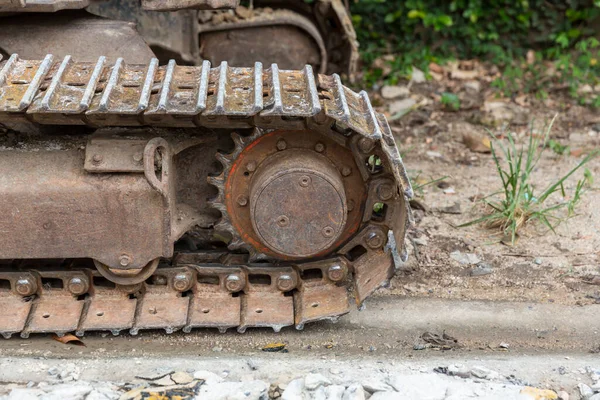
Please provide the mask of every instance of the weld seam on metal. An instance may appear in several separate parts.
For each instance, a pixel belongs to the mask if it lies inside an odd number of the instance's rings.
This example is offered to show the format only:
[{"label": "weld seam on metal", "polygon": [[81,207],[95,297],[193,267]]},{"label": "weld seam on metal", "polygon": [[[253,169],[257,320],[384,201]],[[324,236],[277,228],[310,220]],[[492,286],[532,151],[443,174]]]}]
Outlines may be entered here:
[{"label": "weld seam on metal", "polygon": [[99,106],[99,110],[104,112],[108,110],[108,104],[110,97],[111,92],[117,84],[120,72],[123,62],[123,58],[118,58],[113,66],[112,70],[103,94],[100,101]]},{"label": "weld seam on metal", "polygon": [[154,82],[154,78],[159,62],[157,58],[152,58],[152,59],[149,65],[145,80],[142,89],[137,109],[137,113],[142,112],[148,108],[152,87]]},{"label": "weld seam on metal", "polygon": [[338,95],[339,105],[342,111],[341,119],[343,123],[348,123],[351,117],[350,110],[348,105],[344,87],[343,87],[340,76],[337,74],[332,74],[336,85]]},{"label": "weld seam on metal", "polygon": [[10,58],[9,58],[0,72],[0,85],[4,85],[7,77],[10,70],[18,60],[18,54],[12,54]]},{"label": "weld seam on metal", "polygon": [[106,60],[106,56],[100,56],[95,66],[85,90],[82,98],[79,107],[80,113],[88,109],[92,101],[93,96],[102,72]]},{"label": "weld seam on metal", "polygon": [[208,88],[209,75],[211,67],[211,63],[205,59],[202,64],[202,70],[201,74],[200,79],[198,94],[197,107],[196,105],[197,112],[205,111],[206,107]]},{"label": "weld seam on metal", "polygon": [[160,95],[159,104],[158,102],[157,110],[166,112],[169,93],[174,73],[174,69],[176,65],[176,60],[171,59],[168,63],[165,73],[163,84]]},{"label": "weld seam on metal", "polygon": [[71,60],[71,55],[65,56],[54,77],[42,100],[41,105],[42,110],[48,111],[50,108],[50,103],[51,99],[59,84],[65,71],[69,64]]},{"label": "weld seam on metal", "polygon": [[310,65],[306,65],[304,70],[305,72],[307,86],[311,104],[311,108],[310,112],[312,116],[319,114],[321,111],[321,106],[316,85],[314,77],[313,69]]},{"label": "weld seam on metal", "polygon": [[50,69],[52,65],[53,57],[50,53],[44,59],[40,65],[34,77],[19,104],[19,111],[26,109],[31,103],[41,84],[42,78],[47,74]]},{"label": "weld seam on metal", "polygon": [[373,108],[369,98],[367,92],[363,90],[360,94],[363,103],[366,108],[368,120],[371,124],[373,126],[373,130],[371,134],[374,139],[378,140],[382,138],[382,133]]},{"label": "weld seam on metal", "polygon": [[228,66],[227,62],[223,61],[220,66],[219,71],[219,78],[217,90],[217,98],[216,102],[215,113],[220,114],[225,114],[225,98],[227,78]]},{"label": "weld seam on metal", "polygon": [[254,102],[253,113],[255,114],[263,110],[263,66],[261,62],[256,62],[254,68]]}]

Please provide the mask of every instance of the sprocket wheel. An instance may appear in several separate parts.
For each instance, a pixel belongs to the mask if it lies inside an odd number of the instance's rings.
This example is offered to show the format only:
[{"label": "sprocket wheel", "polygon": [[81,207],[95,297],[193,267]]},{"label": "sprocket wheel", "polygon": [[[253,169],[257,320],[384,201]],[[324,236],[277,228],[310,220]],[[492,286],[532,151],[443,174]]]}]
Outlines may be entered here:
[{"label": "sprocket wheel", "polygon": [[367,194],[367,188],[356,165],[350,149],[327,136],[311,130],[282,130],[262,131],[256,128],[252,135],[245,137],[235,133],[231,134],[236,148],[229,154],[217,153],[216,157],[223,166],[223,171],[219,176],[209,177],[209,182],[218,188],[219,194],[209,204],[222,212],[222,218],[215,228],[216,232],[227,232],[232,238],[228,249],[248,251],[251,260],[269,259],[274,260],[292,260],[318,258],[330,254],[359,230],[362,221],[363,209]]}]

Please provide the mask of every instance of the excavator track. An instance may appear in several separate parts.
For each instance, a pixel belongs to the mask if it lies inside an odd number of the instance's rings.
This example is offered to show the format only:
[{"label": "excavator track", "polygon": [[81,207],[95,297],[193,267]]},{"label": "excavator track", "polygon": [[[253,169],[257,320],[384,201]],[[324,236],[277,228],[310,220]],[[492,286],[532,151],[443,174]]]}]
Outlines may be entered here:
[{"label": "excavator track", "polygon": [[[213,69],[208,61],[198,67],[180,66],[173,61],[161,67],[156,59],[145,65],[129,65],[119,58],[114,63],[101,56],[96,63],[78,63],[69,56],[58,60],[49,54],[42,60],[23,60],[14,55],[0,62],[0,125],[29,124],[101,128],[120,127],[153,127],[164,136],[142,141],[140,157],[126,149],[139,147],[140,138],[132,137],[125,147],[103,153],[102,145],[114,143],[90,140],[77,148],[86,152],[79,167],[86,175],[105,174],[116,179],[127,179],[127,172],[163,197],[165,227],[162,254],[143,268],[149,275],[135,281],[109,279],[100,266],[113,262],[77,256],[48,257],[30,256],[52,244],[42,244],[22,255],[17,243],[0,251],[0,302],[0,332],[6,339],[15,334],[52,333],[110,331],[115,335],[128,330],[132,335],[143,329],[190,332],[194,328],[236,329],[242,333],[249,327],[270,327],[277,331],[289,325],[301,330],[307,321],[334,320],[349,311],[352,301],[360,306],[368,296],[393,276],[395,255],[406,260],[405,235],[412,218],[408,202],[413,192],[386,118],[375,112],[365,92],[357,93],[343,86],[338,75],[315,77],[309,65],[302,71],[280,70],[275,64],[266,69],[258,62],[254,68],[231,68],[225,62]],[[270,184],[274,162],[288,154],[312,157],[314,171],[300,164],[300,187],[305,187],[313,179],[328,179],[339,187],[342,210],[352,224],[325,227],[317,244],[292,239],[293,247],[265,237],[277,236],[256,222],[254,234],[248,220],[247,202],[260,208],[258,189],[248,188],[250,199],[230,194],[240,190],[238,168],[244,159],[259,163],[261,191]],[[227,250],[173,250],[172,245],[190,227],[200,222],[188,209],[177,208],[167,184],[172,177],[169,156],[181,144],[173,143],[168,134],[182,128],[252,132],[246,135],[232,134],[235,147],[231,153],[217,152],[216,157],[224,167],[219,175],[205,177],[219,192],[207,205],[222,212],[213,230],[231,235]],[[124,272],[140,257],[121,256],[105,270]],[[0,226],[5,235],[28,237],[31,232],[17,228],[17,219]],[[0,171],[3,158],[16,150],[0,148]],[[248,162],[246,176],[254,172],[257,166]],[[349,156],[342,163],[336,156],[346,151]],[[158,160],[153,151],[162,146],[163,152]],[[128,158],[119,158],[123,148]],[[280,228],[289,223],[282,218]],[[0,180],[0,191],[7,184]],[[53,229],[49,222],[42,229]]]}]

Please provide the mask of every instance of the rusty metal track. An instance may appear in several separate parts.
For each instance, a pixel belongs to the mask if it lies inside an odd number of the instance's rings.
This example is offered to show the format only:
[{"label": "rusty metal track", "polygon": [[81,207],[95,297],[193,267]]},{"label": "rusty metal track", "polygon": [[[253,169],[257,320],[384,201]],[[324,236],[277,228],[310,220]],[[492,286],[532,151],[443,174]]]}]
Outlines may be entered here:
[{"label": "rusty metal track", "polygon": [[[213,69],[207,61],[200,67],[177,66],[174,61],[160,67],[155,59],[147,65],[126,65],[121,58],[111,65],[102,56],[95,63],[78,63],[68,56],[60,61],[49,55],[42,60],[23,60],[13,54],[9,59],[0,61],[0,124],[24,121],[54,125],[191,127],[236,129],[244,128],[273,133],[278,129],[314,131],[350,149],[368,194],[365,203],[360,205],[362,221],[358,221],[356,234],[344,242],[335,252],[315,261],[294,260],[272,264],[252,264],[252,249],[241,245],[242,237],[235,237],[229,248],[249,250],[247,255],[228,253],[183,253],[158,268],[152,277],[143,283],[131,286],[114,285],[104,279],[92,265],[76,261],[49,264],[39,261],[18,261],[0,264],[0,308],[6,310],[0,316],[0,334],[6,337],[19,333],[24,337],[36,332],[64,333],[73,331],[79,334],[96,330],[137,333],[141,329],[164,329],[167,333],[201,327],[212,327],[224,330],[235,327],[242,333],[247,327],[271,327],[276,331],[293,324],[300,330],[307,322],[336,318],[348,312],[351,298],[359,305],[375,290],[391,278],[394,272],[393,258],[388,249],[397,247],[402,258],[406,259],[405,234],[411,218],[407,200],[413,193],[386,118],[374,111],[366,93],[356,93],[342,85],[338,75],[315,77],[309,65],[302,71],[280,70],[275,64],[266,70],[259,62],[252,68],[231,68],[225,62]],[[220,198],[210,204],[224,213],[221,228],[229,223],[222,182],[218,178],[208,178],[218,188]],[[245,147],[237,143],[233,154],[217,156],[225,164],[234,160]],[[374,216],[375,204],[384,205],[385,214]]]}]

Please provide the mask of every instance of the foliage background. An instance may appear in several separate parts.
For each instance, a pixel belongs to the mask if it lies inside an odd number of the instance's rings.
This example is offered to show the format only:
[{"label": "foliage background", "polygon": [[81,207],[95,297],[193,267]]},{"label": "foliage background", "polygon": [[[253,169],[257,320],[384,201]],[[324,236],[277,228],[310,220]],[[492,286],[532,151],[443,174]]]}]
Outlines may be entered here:
[{"label": "foliage background", "polygon": [[[492,62],[502,67],[516,66],[521,62],[529,50],[534,50],[537,62],[552,61],[563,71],[562,78],[575,84],[592,79],[598,75],[596,28],[600,26],[600,0],[451,0],[356,0],[351,3],[354,24],[360,41],[363,60],[368,67],[379,57],[386,54],[395,55],[392,67],[393,72],[387,79],[393,81],[410,74],[413,65],[427,72],[430,62],[443,63],[450,59],[466,59],[477,58]],[[368,84],[377,80],[379,71],[375,68],[364,76]],[[508,71],[513,75],[520,71]]]}]

